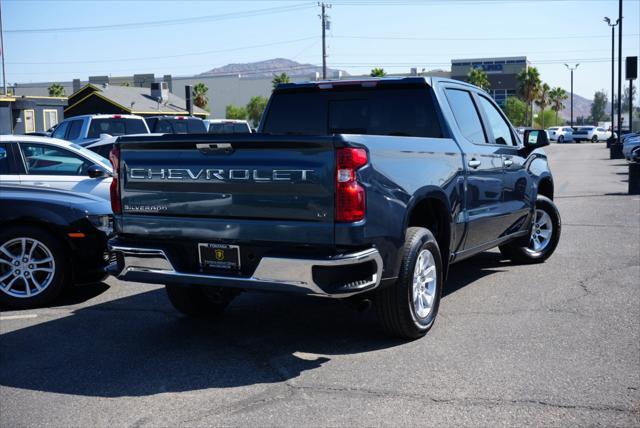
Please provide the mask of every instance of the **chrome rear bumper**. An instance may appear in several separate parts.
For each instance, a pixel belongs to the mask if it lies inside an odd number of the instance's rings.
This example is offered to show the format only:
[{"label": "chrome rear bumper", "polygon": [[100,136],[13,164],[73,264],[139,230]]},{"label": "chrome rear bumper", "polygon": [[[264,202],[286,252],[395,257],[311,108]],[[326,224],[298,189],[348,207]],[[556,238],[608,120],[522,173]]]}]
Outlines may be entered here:
[{"label": "chrome rear bumper", "polygon": [[[115,261],[110,264],[106,271],[120,279],[126,281],[166,284],[204,285],[240,288],[250,290],[261,290],[291,292],[330,297],[347,297],[377,288],[381,281],[383,262],[378,250],[374,248],[354,253],[344,254],[322,259],[269,257],[263,257],[251,276],[216,275],[204,273],[177,272],[164,250],[158,249],[128,247],[110,244],[109,249]],[[323,279],[322,270],[326,272],[334,268],[351,268],[364,272],[361,278],[340,283],[335,281],[335,274],[332,284]]]}]

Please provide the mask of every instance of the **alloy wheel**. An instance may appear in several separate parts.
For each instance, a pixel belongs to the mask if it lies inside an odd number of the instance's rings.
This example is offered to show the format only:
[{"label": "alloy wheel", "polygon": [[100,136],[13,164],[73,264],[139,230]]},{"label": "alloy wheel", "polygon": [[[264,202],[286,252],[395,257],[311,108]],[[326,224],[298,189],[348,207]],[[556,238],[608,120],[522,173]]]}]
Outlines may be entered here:
[{"label": "alloy wheel", "polygon": [[413,276],[412,299],[413,306],[417,316],[422,319],[427,318],[433,309],[436,295],[437,279],[437,272],[436,263],[430,250],[424,249],[420,251],[416,262]]},{"label": "alloy wheel", "polygon": [[36,296],[46,290],[52,282],[55,274],[55,261],[51,250],[41,241],[27,237],[18,237],[3,243],[0,247],[0,291],[15,298],[28,298]]},{"label": "alloy wheel", "polygon": [[544,210],[536,209],[535,214],[535,218],[530,237],[529,245],[526,250],[534,253],[538,253],[542,251],[548,246],[551,241],[553,230],[553,224],[550,216]]}]

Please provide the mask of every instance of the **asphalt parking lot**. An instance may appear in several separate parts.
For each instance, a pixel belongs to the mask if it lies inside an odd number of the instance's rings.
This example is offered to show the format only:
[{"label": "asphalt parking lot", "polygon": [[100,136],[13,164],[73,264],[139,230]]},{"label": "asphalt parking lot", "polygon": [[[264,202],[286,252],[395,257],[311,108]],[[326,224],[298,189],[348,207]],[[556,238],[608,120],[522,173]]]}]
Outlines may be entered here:
[{"label": "asphalt parking lot", "polygon": [[505,260],[494,250],[454,266],[434,329],[423,339],[407,343],[390,340],[379,332],[373,312],[357,313],[335,301],[266,294],[241,296],[220,321],[213,323],[184,320],[173,310],[159,286],[125,284],[109,278],[104,284],[80,288],[53,307],[34,310],[0,312],[0,426],[57,426],[346,425],[436,426],[551,425],[640,425],[640,197],[627,195],[626,162],[609,158],[603,143],[554,145],[548,148],[555,178],[556,200],[563,218],[562,237],[556,253],[544,265],[518,266]]}]

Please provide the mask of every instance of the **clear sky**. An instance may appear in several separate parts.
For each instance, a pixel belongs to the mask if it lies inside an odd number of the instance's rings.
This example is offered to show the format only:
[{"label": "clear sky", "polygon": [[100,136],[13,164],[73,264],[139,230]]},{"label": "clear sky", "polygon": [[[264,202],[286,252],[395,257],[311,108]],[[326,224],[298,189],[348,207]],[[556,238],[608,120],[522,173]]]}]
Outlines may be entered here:
[{"label": "clear sky", "polygon": [[[134,73],[189,75],[234,62],[250,62],[279,57],[321,65],[321,43],[317,1],[132,1],[69,1],[1,0],[4,25],[7,81],[11,83],[80,79],[93,75],[130,75]],[[581,63],[575,75],[575,92],[590,99],[599,88],[610,93],[611,32],[602,17],[618,18],[618,0],[427,0],[421,1],[359,0],[334,0],[330,9],[331,29],[328,33],[328,65],[355,74],[367,73],[375,65],[390,71],[408,72],[409,67],[449,69],[450,59],[499,56],[526,56],[540,70],[543,81],[569,89],[569,74],[563,63]],[[623,56],[640,54],[640,0],[624,0]]]}]

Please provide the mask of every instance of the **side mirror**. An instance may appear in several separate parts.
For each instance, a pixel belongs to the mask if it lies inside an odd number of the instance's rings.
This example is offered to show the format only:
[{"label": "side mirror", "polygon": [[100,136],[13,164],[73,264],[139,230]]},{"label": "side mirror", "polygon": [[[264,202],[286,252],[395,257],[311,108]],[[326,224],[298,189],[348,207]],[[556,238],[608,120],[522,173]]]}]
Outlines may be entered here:
[{"label": "side mirror", "polygon": [[537,129],[539,130],[525,130],[523,139],[525,148],[531,150],[549,145],[547,133],[543,130]]},{"label": "side mirror", "polygon": [[87,173],[90,178],[101,178],[105,177],[109,175],[105,170],[94,164],[94,165],[89,166],[87,169]]}]

